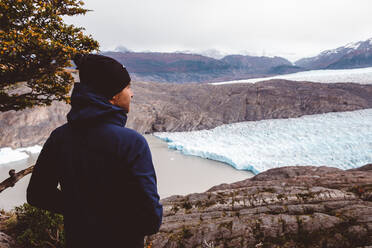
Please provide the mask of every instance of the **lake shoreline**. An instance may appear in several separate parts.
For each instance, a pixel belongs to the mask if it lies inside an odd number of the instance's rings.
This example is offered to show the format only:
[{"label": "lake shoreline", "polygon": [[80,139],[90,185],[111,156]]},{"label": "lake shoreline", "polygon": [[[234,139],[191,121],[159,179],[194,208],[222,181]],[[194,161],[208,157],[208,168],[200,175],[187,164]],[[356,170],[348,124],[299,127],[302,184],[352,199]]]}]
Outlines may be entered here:
[{"label": "lake shoreline", "polygon": [[[149,144],[157,177],[158,188],[160,197],[163,199],[173,195],[184,195],[192,193],[199,193],[204,192],[210,188],[223,183],[231,183],[249,178],[254,175],[247,171],[239,171],[226,164],[208,159],[204,159],[199,157],[185,155],[180,152],[168,148],[167,143],[152,135],[144,135]],[[30,179],[30,174],[19,181],[13,188],[9,188],[3,191],[0,195],[0,208],[7,211],[11,210],[16,206],[22,205],[26,200],[26,191],[28,183]],[[17,171],[27,168],[36,162],[38,154],[33,154],[28,159],[0,165],[0,181],[4,180],[9,176],[8,173],[11,168]]]}]

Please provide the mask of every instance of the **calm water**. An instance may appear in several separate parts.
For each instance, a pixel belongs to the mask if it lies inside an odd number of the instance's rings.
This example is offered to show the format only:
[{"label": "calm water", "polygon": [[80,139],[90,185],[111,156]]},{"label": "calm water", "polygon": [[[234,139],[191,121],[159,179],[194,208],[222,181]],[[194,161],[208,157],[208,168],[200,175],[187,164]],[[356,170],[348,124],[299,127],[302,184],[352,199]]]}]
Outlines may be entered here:
[{"label": "calm water", "polygon": [[[248,178],[253,176],[251,172],[234,170],[231,166],[218,162],[193,156],[187,156],[182,154],[178,151],[168,149],[165,142],[151,135],[145,135],[150,147],[157,176],[159,193],[162,198],[177,194],[183,195],[188,193],[203,192],[216,185],[223,183],[230,183]],[[30,174],[22,179],[12,188],[7,189],[0,194],[0,209],[10,210],[22,204],[26,201],[26,189],[30,178]],[[37,156],[33,156],[27,160],[12,163],[4,165],[0,165],[0,182],[8,177],[8,173],[10,169],[14,169],[18,171],[28,167],[36,162]]]}]

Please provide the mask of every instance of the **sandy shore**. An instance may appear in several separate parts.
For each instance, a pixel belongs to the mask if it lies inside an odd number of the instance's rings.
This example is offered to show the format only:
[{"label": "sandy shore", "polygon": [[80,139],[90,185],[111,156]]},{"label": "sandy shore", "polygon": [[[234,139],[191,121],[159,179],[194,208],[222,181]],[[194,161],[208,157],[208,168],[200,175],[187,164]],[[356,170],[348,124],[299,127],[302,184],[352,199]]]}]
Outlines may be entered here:
[{"label": "sandy shore", "polygon": [[[154,166],[157,174],[159,195],[163,198],[177,194],[181,195],[198,192],[203,192],[207,190],[211,187],[223,183],[229,183],[245,179],[254,176],[249,172],[236,170],[230,166],[219,162],[192,156],[186,156],[177,151],[168,149],[165,142],[151,135],[145,135],[150,147],[152,154]],[[0,194],[0,209],[10,210],[16,206],[23,204],[26,200],[26,190],[30,177],[28,176],[18,182],[14,188],[7,189]],[[12,163],[5,165],[0,165],[0,182],[8,177],[8,171],[13,168],[18,171],[27,167],[36,161],[37,155],[26,160]]]}]

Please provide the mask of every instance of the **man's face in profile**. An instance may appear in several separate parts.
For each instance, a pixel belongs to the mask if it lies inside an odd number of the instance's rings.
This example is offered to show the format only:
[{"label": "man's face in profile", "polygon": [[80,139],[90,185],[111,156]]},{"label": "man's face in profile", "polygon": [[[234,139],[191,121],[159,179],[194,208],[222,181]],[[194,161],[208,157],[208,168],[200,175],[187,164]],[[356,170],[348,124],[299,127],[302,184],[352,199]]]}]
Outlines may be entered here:
[{"label": "man's face in profile", "polygon": [[131,86],[129,83],[124,89],[114,96],[113,97],[113,98],[109,100],[110,103],[123,109],[128,113],[129,113],[131,99],[134,95],[132,91]]}]

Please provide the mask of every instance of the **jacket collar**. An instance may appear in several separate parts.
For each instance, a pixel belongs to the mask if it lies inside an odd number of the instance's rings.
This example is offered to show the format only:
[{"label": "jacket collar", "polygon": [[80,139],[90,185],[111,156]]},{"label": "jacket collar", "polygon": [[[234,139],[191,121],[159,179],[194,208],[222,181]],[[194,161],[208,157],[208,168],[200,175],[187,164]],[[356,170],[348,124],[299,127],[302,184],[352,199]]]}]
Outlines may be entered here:
[{"label": "jacket collar", "polygon": [[94,92],[85,84],[79,83],[75,83],[71,98],[71,109],[67,116],[68,123],[72,125],[84,126],[88,126],[97,123],[110,123],[115,124],[121,126],[125,126],[127,119],[127,112],[121,108],[110,103],[107,98]]}]

